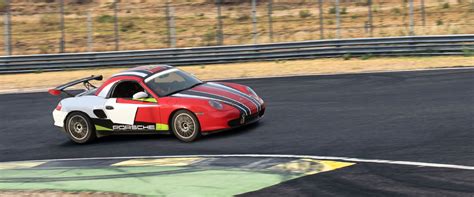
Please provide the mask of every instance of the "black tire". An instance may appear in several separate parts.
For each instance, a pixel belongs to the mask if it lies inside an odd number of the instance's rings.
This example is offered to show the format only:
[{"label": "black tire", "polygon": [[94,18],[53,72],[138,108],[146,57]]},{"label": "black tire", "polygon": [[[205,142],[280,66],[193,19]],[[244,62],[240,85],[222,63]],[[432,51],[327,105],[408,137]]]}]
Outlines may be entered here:
[{"label": "black tire", "polygon": [[175,113],[174,114],[171,120],[171,128],[174,135],[180,140],[184,142],[190,142],[194,141],[200,137],[201,136],[200,125],[198,120],[195,115],[191,112],[187,110],[180,110]]},{"label": "black tire", "polygon": [[65,129],[68,134],[70,139],[74,142],[80,144],[84,144],[92,141],[96,139],[96,135],[95,128],[92,123],[90,119],[86,114],[79,112],[74,112],[70,114],[69,114],[65,122]]}]

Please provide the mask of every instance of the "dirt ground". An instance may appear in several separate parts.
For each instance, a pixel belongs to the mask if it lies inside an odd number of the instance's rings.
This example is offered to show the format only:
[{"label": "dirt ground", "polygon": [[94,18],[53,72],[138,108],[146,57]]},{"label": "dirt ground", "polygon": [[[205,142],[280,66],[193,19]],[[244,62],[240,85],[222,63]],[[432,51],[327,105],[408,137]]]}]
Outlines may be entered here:
[{"label": "dirt ground", "polygon": [[[59,5],[58,1],[35,0],[17,0],[12,2],[12,42],[14,55],[54,53],[60,52],[60,30]],[[83,52],[89,50],[88,43],[91,51],[106,51],[115,50],[114,15],[112,1],[102,0],[88,3],[72,3],[75,1],[66,1],[65,10],[65,52]],[[268,1],[260,1],[257,5],[257,43],[298,41],[320,39],[318,1],[292,0],[275,0],[272,5],[272,26],[270,31],[268,12]],[[155,49],[168,47],[168,33],[164,0],[128,0],[119,2],[118,23],[120,50]],[[394,0],[372,0],[373,36],[367,28],[368,8],[365,1],[341,1],[340,38],[380,37],[403,36],[409,35],[408,1]],[[420,0],[415,0],[415,19],[414,33],[420,35],[472,34],[474,30],[474,3],[466,0],[425,0],[425,22],[422,22]],[[218,45],[216,28],[217,22],[216,5],[211,0],[173,0],[171,5],[174,6],[176,47],[189,47]],[[253,44],[252,23],[250,1],[246,3],[231,3],[222,5],[223,45]],[[337,38],[337,26],[334,3],[330,1],[324,1],[322,12],[325,39]],[[87,23],[87,12],[91,13],[91,24]],[[4,39],[0,39],[0,47],[4,45]],[[94,33],[88,34],[89,29]]]},{"label": "dirt ground", "polygon": [[[366,60],[355,58],[348,60],[344,60],[340,58],[333,58],[310,60],[278,61],[243,63],[206,65],[179,67],[184,70],[194,74],[200,79],[205,80],[240,78],[275,76],[323,74],[353,73],[383,71],[411,70],[422,69],[458,67],[470,67],[474,66],[474,57],[450,56],[445,57],[414,57],[392,58],[373,58]],[[54,87],[67,82],[92,75],[103,75],[105,79],[118,72],[128,68],[101,68],[99,69],[94,69],[70,71],[18,74],[0,75],[0,93],[4,93],[41,90]]]}]

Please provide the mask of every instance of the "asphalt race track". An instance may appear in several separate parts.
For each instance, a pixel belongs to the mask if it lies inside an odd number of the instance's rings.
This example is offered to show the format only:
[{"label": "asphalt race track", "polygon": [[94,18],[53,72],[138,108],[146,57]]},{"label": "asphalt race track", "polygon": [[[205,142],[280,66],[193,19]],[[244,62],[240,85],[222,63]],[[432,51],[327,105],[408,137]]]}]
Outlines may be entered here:
[{"label": "asphalt race track", "polygon": [[[194,143],[182,143],[173,137],[164,135],[150,136],[114,136],[102,138],[94,143],[86,145],[76,145],[69,141],[66,135],[53,126],[51,112],[58,102],[58,98],[42,93],[0,95],[0,161],[10,161],[43,159],[126,156],[204,154],[285,154],[330,156],[452,164],[474,166],[474,69],[339,75],[329,76],[313,76],[239,80],[237,82],[252,86],[267,102],[267,116],[258,124],[232,131],[207,136]],[[250,196],[259,195],[348,195],[352,196],[385,195],[470,196],[474,193],[474,171],[470,170],[362,163],[339,170],[288,181],[265,189],[245,194]]]}]

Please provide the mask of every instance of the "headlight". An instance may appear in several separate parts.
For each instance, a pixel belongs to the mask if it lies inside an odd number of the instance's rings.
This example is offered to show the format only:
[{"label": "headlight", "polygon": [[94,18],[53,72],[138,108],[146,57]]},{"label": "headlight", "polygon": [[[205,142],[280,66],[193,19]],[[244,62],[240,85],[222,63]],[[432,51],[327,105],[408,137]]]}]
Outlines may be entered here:
[{"label": "headlight", "polygon": [[224,109],[223,108],[223,105],[219,102],[214,100],[209,100],[209,105],[215,109],[220,110]]}]

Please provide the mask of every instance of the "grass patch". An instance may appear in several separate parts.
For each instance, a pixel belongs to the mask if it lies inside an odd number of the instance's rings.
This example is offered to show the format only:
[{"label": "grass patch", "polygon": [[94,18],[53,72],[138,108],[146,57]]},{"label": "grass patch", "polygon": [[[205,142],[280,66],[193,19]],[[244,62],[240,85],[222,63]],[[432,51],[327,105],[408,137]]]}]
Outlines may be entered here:
[{"label": "grass patch", "polygon": [[463,48],[463,55],[466,57],[473,57],[474,55],[474,48],[469,48],[465,47],[467,48]]},{"label": "grass patch", "polygon": [[361,60],[368,60],[372,58],[373,56],[373,54],[369,53],[370,54],[365,54],[360,57]]},{"label": "grass patch", "polygon": [[302,18],[307,18],[311,16],[312,15],[310,11],[308,10],[302,10],[300,11],[299,12],[299,17]]},{"label": "grass patch", "polygon": [[344,60],[350,60],[351,58],[351,54],[344,54],[343,57]]},{"label": "grass patch", "polygon": [[97,22],[102,23],[110,23],[114,22],[114,17],[110,15],[102,15],[97,18]]}]

